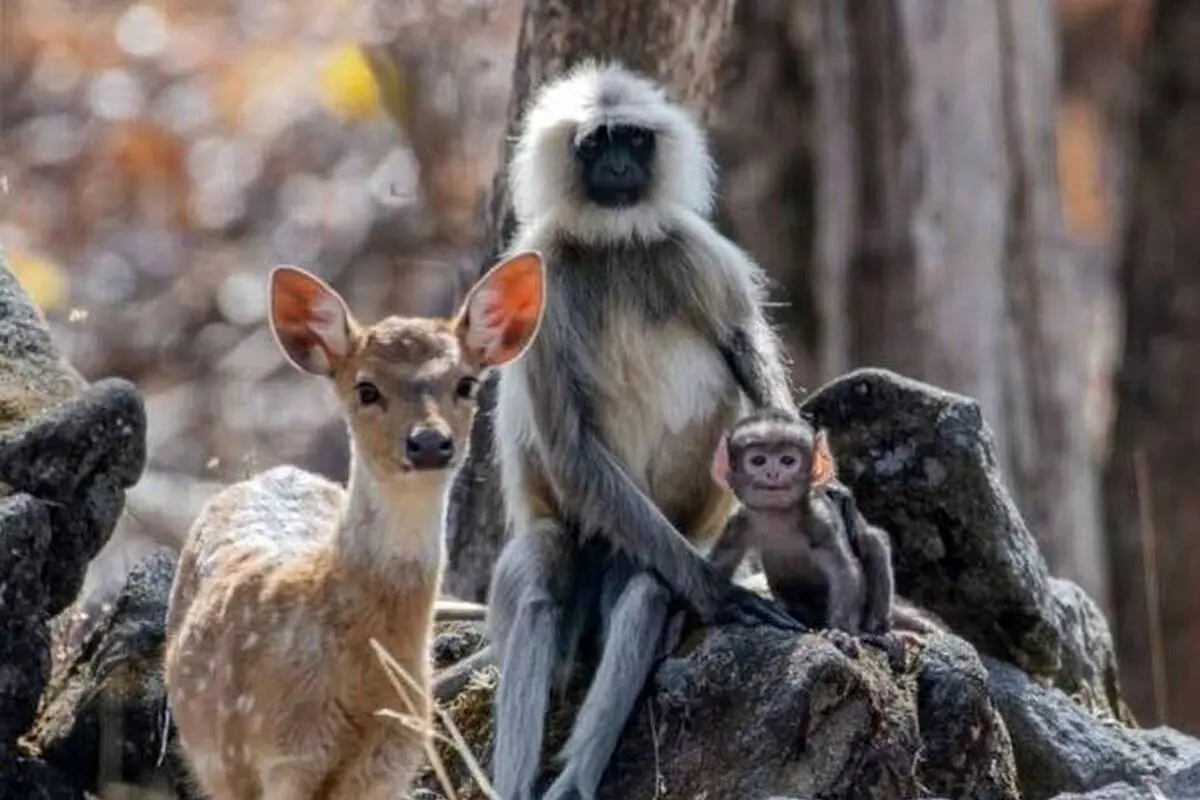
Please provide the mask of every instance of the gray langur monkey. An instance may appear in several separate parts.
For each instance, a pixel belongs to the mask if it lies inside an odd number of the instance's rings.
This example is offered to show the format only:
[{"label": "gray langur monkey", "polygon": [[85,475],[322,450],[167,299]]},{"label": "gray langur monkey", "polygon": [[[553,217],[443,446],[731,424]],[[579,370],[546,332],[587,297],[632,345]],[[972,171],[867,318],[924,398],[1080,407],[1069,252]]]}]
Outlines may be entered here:
[{"label": "gray langur monkey", "polygon": [[539,337],[523,358],[500,372],[495,414],[496,450],[510,536],[495,565],[488,601],[488,633],[501,672],[496,696],[493,783],[502,800],[531,798],[539,776],[545,717],[557,666],[566,674],[582,643],[598,644],[599,661],[561,758],[565,763],[545,798],[592,797],[652,668],[672,597],[680,598],[706,622],[725,621],[803,630],[778,604],[730,581],[705,558],[705,549],[720,534],[734,503],[729,490],[715,483],[705,466],[723,431],[752,408],[796,409],[777,338],[763,315],[764,274],[740,248],[717,232],[709,218],[714,204],[715,171],[701,127],[660,86],[617,65],[585,63],[540,88],[524,114],[508,177],[517,226],[511,247],[542,252],[548,271],[546,310]]}]

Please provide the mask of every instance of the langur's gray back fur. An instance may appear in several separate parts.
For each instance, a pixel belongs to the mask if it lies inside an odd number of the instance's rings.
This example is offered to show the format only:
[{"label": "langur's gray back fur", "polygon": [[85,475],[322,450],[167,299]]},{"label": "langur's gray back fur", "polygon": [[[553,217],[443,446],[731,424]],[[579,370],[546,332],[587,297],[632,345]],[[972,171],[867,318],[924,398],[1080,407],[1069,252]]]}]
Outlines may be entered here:
[{"label": "langur's gray back fur", "polygon": [[[508,171],[514,212],[519,225],[525,228],[542,216],[551,218],[537,221],[568,231],[585,240],[616,241],[660,236],[663,230],[662,210],[673,207],[707,217],[714,208],[716,169],[703,130],[689,110],[670,101],[662,87],[618,65],[587,61],[546,86],[526,113]],[[634,209],[604,209],[591,204],[582,196],[571,159],[571,144],[582,128],[632,122],[655,129],[661,143],[656,152],[655,183],[648,200]]]}]

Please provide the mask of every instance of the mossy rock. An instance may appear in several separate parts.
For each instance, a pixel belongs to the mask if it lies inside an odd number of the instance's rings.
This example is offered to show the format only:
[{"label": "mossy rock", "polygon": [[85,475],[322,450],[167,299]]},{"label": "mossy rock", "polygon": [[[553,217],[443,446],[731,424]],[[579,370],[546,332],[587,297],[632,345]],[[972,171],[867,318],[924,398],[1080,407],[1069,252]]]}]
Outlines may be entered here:
[{"label": "mossy rock", "polygon": [[[709,629],[660,665],[626,729],[601,786],[600,798],[651,797],[664,791],[671,797],[764,797],[773,796],[861,798],[929,797],[935,792],[984,800],[1017,798],[1015,765],[1004,725],[987,695],[986,672],[970,646],[955,636],[940,636],[897,659],[866,645],[850,656],[821,635],[792,636],[772,629]],[[478,762],[490,776],[492,698],[498,677],[494,666],[480,670],[446,708]],[[588,678],[581,673],[561,696],[555,696],[547,722],[543,760],[547,781],[556,767],[553,755],[566,739]],[[479,799],[485,796],[451,747],[438,745],[458,797]],[[420,778],[420,797],[446,797],[431,769]],[[941,704],[935,709],[924,707],[929,697]]]},{"label": "mossy rock", "polygon": [[63,359],[52,340],[44,317],[8,267],[0,251],[0,440],[45,411],[77,397],[87,384],[76,370]]}]

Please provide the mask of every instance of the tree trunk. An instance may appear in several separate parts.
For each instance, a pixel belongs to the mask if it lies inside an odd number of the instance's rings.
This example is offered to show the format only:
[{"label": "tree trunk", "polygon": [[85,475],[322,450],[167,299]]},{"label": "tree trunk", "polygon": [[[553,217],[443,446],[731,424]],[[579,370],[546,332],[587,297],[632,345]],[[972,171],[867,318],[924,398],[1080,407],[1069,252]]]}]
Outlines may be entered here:
[{"label": "tree trunk", "polygon": [[1093,463],[1101,467],[1107,462],[1115,405],[1114,383],[1120,344],[1121,311],[1117,277],[1128,220],[1128,173],[1133,156],[1138,61],[1148,27],[1151,0],[1058,0],[1062,45],[1060,99],[1057,130],[1059,166],[1066,243],[1081,275],[1081,293],[1075,300],[1087,318],[1078,341],[1083,350],[1074,357],[1086,366],[1087,384],[1081,398]]},{"label": "tree trunk", "polygon": [[[1189,0],[1157,1],[1145,62],[1138,156],[1134,167],[1131,218],[1121,273],[1125,302],[1125,340],[1118,382],[1118,410],[1105,486],[1116,610],[1116,636],[1127,697],[1135,713],[1200,733],[1200,686],[1190,672],[1200,652],[1200,595],[1194,586],[1200,563],[1200,371],[1200,267],[1200,105],[1200,6]],[[1148,588],[1143,578],[1143,558],[1156,554],[1151,573],[1157,577]],[[1151,664],[1166,651],[1171,661],[1155,669]],[[1161,622],[1161,638],[1155,631],[1151,618]]]},{"label": "tree trunk", "polygon": [[828,374],[859,365],[884,366],[978,398],[996,436],[1001,465],[1054,571],[1079,581],[1102,605],[1108,603],[1107,573],[1097,519],[1094,470],[1079,401],[1086,379],[1080,359],[1082,318],[1074,301],[1078,277],[1065,255],[1057,186],[1054,128],[1056,105],[1056,26],[1052,7],[1040,0],[963,0],[953,3],[874,0],[848,4],[822,1],[814,65],[819,126],[815,180],[817,209],[812,273],[817,284],[816,313],[822,324],[821,373]]},{"label": "tree trunk", "polygon": [[[537,87],[586,58],[614,59],[666,83],[676,98],[706,117],[718,83],[718,72],[733,16],[734,0],[603,0],[527,0],[518,44],[509,109],[509,124],[502,164],[506,166],[522,110]],[[478,412],[471,433],[469,453],[455,479],[450,494],[447,521],[448,567],[444,584],[447,592],[463,599],[484,600],[492,567],[504,539],[503,513],[494,460],[492,419],[497,378],[493,377],[480,388]],[[490,266],[511,238],[514,225],[502,167],[497,170],[490,207],[487,251],[482,267]]]},{"label": "tree trunk", "polygon": [[[812,274],[815,223],[818,211],[813,185],[816,159],[829,154],[815,152],[816,115],[812,58],[816,46],[818,5],[787,0],[760,0],[738,3],[727,61],[727,73],[713,120],[714,143],[722,174],[721,215],[732,237],[751,253],[774,283],[773,300],[781,305],[772,315],[792,360],[798,390],[810,389],[835,375],[818,373],[819,355],[827,345],[827,328],[817,316],[817,296],[823,287]],[[821,212],[840,218],[839,208],[821,208]]]}]

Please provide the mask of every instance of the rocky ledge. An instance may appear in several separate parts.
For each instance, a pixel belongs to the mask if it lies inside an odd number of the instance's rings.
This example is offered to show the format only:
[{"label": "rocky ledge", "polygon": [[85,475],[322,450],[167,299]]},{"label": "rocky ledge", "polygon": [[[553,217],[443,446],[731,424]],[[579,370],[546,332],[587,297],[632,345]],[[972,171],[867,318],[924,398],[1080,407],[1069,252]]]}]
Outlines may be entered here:
[{"label": "rocky ledge", "polygon": [[[975,401],[885,371],[860,370],[829,383],[804,402],[804,411],[829,431],[835,454],[867,517],[890,532],[899,593],[945,622],[948,628],[890,654],[868,646],[850,656],[820,633],[797,636],[755,627],[694,630],[658,667],[627,729],[602,788],[603,798],[997,798],[1200,798],[1200,741],[1169,728],[1140,729],[1123,703],[1108,626],[1095,604],[1077,585],[1052,577],[998,474],[991,435]],[[63,631],[87,563],[104,543],[122,509],[123,491],[138,479],[144,462],[144,416],[138,392],[122,380],[85,383],[57,354],[42,320],[0,264],[0,695],[0,793],[4,798],[109,796],[191,797],[165,706],[160,658],[175,554],[163,550],[136,567],[120,594],[67,645]],[[497,677],[491,668],[479,671],[445,707],[485,769],[491,749],[491,700]],[[463,658],[483,643],[478,625],[443,625],[433,654],[441,666]],[[557,699],[548,730],[547,756],[564,741],[581,686]],[[461,758],[448,745],[438,745],[459,798],[484,797]],[[444,790],[429,770],[414,795],[441,798]]]},{"label": "rocky ledge", "polygon": [[24,737],[34,722],[51,666],[49,620],[65,610],[78,594],[87,565],[107,540],[123,508],[124,491],[138,480],[145,463],[145,415],[140,395],[133,385],[117,378],[89,384],[61,358],[38,311],[0,259],[0,784],[6,797],[81,798],[81,787],[69,776],[54,771]]},{"label": "rocky ledge", "polygon": [[[1200,798],[1200,740],[1168,728],[1139,729],[1122,700],[1109,626],[1093,601],[1076,584],[1053,577],[1000,478],[990,432],[975,401],[883,370],[863,369],[833,381],[809,397],[801,410],[828,431],[841,475],[853,489],[866,516],[891,534],[898,593],[942,620],[950,630],[927,637],[898,659],[866,646],[851,658],[819,634],[793,636],[766,629],[711,629],[695,634],[659,666],[606,777],[601,797],[793,798],[1084,798]],[[497,674],[481,669],[448,708],[484,766],[490,751],[490,704]],[[547,745],[548,756],[564,741],[578,693],[569,693],[556,707]],[[442,646],[456,658],[470,650],[479,633],[461,625],[442,634]],[[460,797],[482,797],[458,756],[442,748]],[[423,782],[431,797],[442,794],[432,773]]]}]

